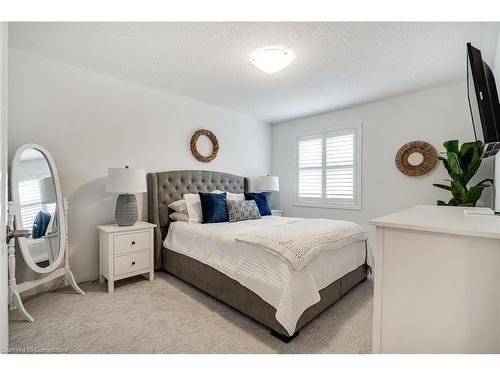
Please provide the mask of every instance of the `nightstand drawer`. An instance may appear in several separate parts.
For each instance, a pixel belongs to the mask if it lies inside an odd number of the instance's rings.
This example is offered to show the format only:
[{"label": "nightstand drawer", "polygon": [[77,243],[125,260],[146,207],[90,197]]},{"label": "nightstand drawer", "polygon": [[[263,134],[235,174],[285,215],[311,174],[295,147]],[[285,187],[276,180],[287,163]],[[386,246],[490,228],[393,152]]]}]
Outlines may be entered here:
[{"label": "nightstand drawer", "polygon": [[119,276],[124,274],[141,270],[144,270],[145,272],[149,272],[149,267],[150,251],[142,251],[144,252],[135,253],[127,255],[119,256],[114,258],[114,276]]},{"label": "nightstand drawer", "polygon": [[150,248],[150,244],[149,231],[144,232],[130,233],[131,234],[114,235],[114,242],[113,246],[114,254],[116,255],[129,252],[134,251],[146,250]]}]

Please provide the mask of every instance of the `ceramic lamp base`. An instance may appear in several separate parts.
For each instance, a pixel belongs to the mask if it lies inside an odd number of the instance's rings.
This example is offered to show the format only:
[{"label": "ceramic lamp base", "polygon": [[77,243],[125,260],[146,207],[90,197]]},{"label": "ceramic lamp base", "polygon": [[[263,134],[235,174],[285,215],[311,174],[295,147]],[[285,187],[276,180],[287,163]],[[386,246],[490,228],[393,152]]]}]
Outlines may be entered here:
[{"label": "ceramic lamp base", "polygon": [[115,212],[115,220],[119,226],[130,226],[134,225],[137,221],[138,217],[138,211],[137,202],[135,194],[120,194],[117,200]]}]

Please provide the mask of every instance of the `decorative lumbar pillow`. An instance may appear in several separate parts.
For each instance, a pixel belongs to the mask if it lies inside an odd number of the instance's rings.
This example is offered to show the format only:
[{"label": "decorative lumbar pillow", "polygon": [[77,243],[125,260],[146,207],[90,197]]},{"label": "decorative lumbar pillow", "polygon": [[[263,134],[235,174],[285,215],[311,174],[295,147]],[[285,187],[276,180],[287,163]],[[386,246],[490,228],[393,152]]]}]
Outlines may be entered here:
[{"label": "decorative lumbar pillow", "polygon": [[245,195],[242,193],[235,193],[227,192],[227,197],[225,197],[229,200],[245,200]]},{"label": "decorative lumbar pillow", "polygon": [[182,195],[186,203],[187,212],[188,216],[188,223],[201,223],[203,220],[203,215],[202,211],[200,198],[199,194],[190,194],[189,193]]},{"label": "decorative lumbar pillow", "polygon": [[235,222],[245,220],[260,219],[261,215],[257,206],[256,202],[253,200],[226,200],[227,204],[229,220],[231,222]]},{"label": "decorative lumbar pillow", "polygon": [[172,220],[177,221],[181,221],[188,222],[188,220],[189,218],[187,213],[175,212],[169,215],[169,216]]},{"label": "decorative lumbar pillow", "polygon": [[265,193],[244,193],[245,199],[248,200],[254,200],[256,203],[260,213],[262,216],[271,215],[271,210],[268,203]]},{"label": "decorative lumbar pillow", "polygon": [[228,221],[228,212],[226,202],[226,192],[218,193],[199,193],[202,211],[203,216],[202,223],[213,223],[224,222]]},{"label": "decorative lumbar pillow", "polygon": [[168,205],[168,207],[176,212],[185,213],[187,214],[187,209],[185,200],[181,199],[183,200],[178,200],[173,202]]}]

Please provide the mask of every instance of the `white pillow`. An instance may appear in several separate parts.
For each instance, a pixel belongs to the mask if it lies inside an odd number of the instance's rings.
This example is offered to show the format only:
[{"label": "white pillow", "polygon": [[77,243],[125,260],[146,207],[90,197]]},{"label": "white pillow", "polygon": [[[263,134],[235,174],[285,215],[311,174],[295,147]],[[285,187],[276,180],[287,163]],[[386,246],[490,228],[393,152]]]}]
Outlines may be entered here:
[{"label": "white pillow", "polygon": [[210,193],[216,193],[218,194],[226,192],[226,199],[229,200],[245,200],[244,194],[242,193],[234,193],[217,190],[215,190]]},{"label": "white pillow", "polygon": [[183,200],[178,200],[171,203],[167,206],[176,212],[183,213],[187,214],[187,209],[185,200],[181,199]]},{"label": "white pillow", "polygon": [[189,222],[188,221],[188,215],[187,213],[175,212],[169,215],[169,216],[172,220],[177,221]]},{"label": "white pillow", "polygon": [[226,192],[226,198],[229,200],[245,200],[245,197],[243,193],[234,193]]},{"label": "white pillow", "polygon": [[188,223],[200,223],[203,221],[203,217],[200,198],[198,194],[184,194],[183,197],[185,201],[187,210],[188,218]]}]

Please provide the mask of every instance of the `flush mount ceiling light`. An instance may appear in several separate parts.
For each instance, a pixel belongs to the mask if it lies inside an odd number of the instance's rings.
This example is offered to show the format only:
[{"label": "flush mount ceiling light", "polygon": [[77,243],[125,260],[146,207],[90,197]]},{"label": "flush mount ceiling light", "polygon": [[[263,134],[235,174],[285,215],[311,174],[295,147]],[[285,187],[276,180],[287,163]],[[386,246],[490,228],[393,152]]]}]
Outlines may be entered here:
[{"label": "flush mount ceiling light", "polygon": [[294,56],[291,50],[285,48],[275,47],[264,47],[254,52],[251,57],[251,60],[254,65],[261,70],[267,73],[275,73],[282,70],[292,62],[294,58]]}]

